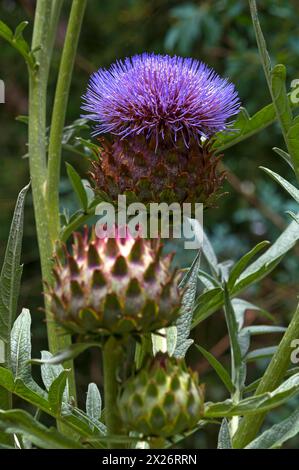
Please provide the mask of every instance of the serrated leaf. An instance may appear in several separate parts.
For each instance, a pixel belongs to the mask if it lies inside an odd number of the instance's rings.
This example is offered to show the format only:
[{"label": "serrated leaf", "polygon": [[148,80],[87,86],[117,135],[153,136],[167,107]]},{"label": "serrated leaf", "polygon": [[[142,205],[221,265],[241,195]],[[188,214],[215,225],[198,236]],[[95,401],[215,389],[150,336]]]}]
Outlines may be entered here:
[{"label": "serrated leaf", "polygon": [[195,345],[196,347],[201,353],[213,368],[229,392],[232,393],[236,390],[232,382],[228,372],[226,370],[218,360],[209,352],[202,347],[198,345]]},{"label": "serrated leaf", "polygon": [[[45,363],[41,365],[41,374],[43,382],[46,388],[49,392],[51,386],[55,380],[59,377],[61,373],[65,370],[61,364],[55,365]],[[66,404],[69,402],[69,389],[68,382],[66,379],[66,385],[62,397],[62,402]],[[50,352],[46,351],[41,351],[42,360],[49,360],[53,358],[53,356]]]},{"label": "serrated leaf", "polygon": [[[55,365],[51,365],[46,362],[41,365],[41,374],[43,382],[47,390],[49,391],[50,387],[55,379],[59,376],[64,369],[62,365],[61,364]],[[52,359],[53,356],[51,352],[45,351],[41,351],[41,357],[43,361],[48,361],[46,360]]]},{"label": "serrated leaf", "polygon": [[11,333],[11,365],[15,380],[20,378],[25,383],[30,383],[32,379],[31,376],[31,367],[29,363],[31,356],[31,317],[28,309],[23,309],[20,315],[19,315],[14,323]]},{"label": "serrated leaf", "polygon": [[75,441],[61,434],[55,428],[47,428],[36,420],[27,412],[20,410],[16,410],[4,411],[0,410],[0,429],[7,433],[15,433],[24,436],[39,448],[48,449],[74,449],[83,448],[78,441]]},{"label": "serrated leaf", "polygon": [[86,400],[86,413],[89,418],[94,421],[99,421],[101,417],[102,409],[102,401],[100,392],[96,384],[94,383],[90,383],[88,387],[87,395]]},{"label": "serrated leaf", "polygon": [[65,393],[67,385],[68,370],[63,370],[59,375],[59,376],[55,378],[51,385],[49,389],[48,398],[50,405],[51,409],[53,410],[55,414],[60,414],[61,408],[64,401],[63,396]]},{"label": "serrated leaf", "polygon": [[231,440],[229,427],[228,423],[226,419],[223,419],[221,425],[218,437],[218,442],[217,449],[232,449],[232,442]]},{"label": "serrated leaf", "polygon": [[197,288],[197,284],[198,270],[200,266],[200,254],[199,252],[186,276],[184,278],[181,285],[185,290],[183,296],[181,309],[181,313],[175,325],[177,329],[177,337],[176,348],[173,354],[175,358],[176,357],[184,357],[188,349],[193,342],[193,340],[189,339],[190,332],[192,321],[194,304],[196,293]]},{"label": "serrated leaf", "polygon": [[67,172],[69,179],[76,194],[80,204],[84,210],[85,211],[87,210],[88,206],[88,199],[84,185],[82,182],[80,177],[76,170],[68,163],[66,163]]},{"label": "serrated leaf", "polygon": [[23,188],[19,194],[15,208],[3,264],[0,277],[0,337],[5,344],[7,352],[6,357],[6,362],[9,367],[10,361],[10,337],[12,324],[16,316],[22,270],[22,266],[20,264],[23,233],[24,211],[25,198],[30,185]]},{"label": "serrated leaf", "polygon": [[265,240],[259,243],[241,258],[233,267],[229,276],[228,283],[228,288],[230,289],[234,287],[236,281],[241,274],[245,269],[254,256],[258,253],[264,248],[270,244],[270,242]]},{"label": "serrated leaf", "polygon": [[273,426],[267,430],[246,446],[246,449],[271,449],[280,447],[283,443],[297,435],[299,431],[299,410],[297,410],[290,415],[290,416],[279,423]]},{"label": "serrated leaf", "polygon": [[283,187],[292,197],[298,204],[299,202],[299,190],[286,180],[278,174],[269,169],[265,167],[260,167],[261,169],[271,176],[271,178]]}]

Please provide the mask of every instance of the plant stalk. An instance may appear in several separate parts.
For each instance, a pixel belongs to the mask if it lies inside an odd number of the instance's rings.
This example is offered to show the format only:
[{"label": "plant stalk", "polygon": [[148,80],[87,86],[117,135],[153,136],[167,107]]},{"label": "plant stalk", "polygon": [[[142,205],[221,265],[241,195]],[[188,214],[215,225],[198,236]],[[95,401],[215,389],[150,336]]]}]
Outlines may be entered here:
[{"label": "plant stalk", "polygon": [[[50,237],[50,227],[52,222],[50,217],[46,199],[46,180],[47,176],[46,155],[46,106],[48,75],[49,66],[46,52],[49,41],[50,28],[49,25],[49,18],[51,14],[52,0],[37,0],[32,45],[32,50],[40,49],[36,53],[36,57],[38,65],[35,69],[29,68],[29,162],[32,187],[33,201],[43,281],[50,285],[52,281],[51,262],[54,247]],[[71,339],[69,335],[61,336],[57,333],[57,329],[52,317],[47,300],[45,299],[48,341],[49,345],[49,350],[54,354],[60,350],[65,348],[71,343]],[[74,374],[70,374],[69,381],[70,393],[76,400],[76,392]],[[65,366],[73,370],[71,362]]]},{"label": "plant stalk", "polygon": [[[105,423],[108,429],[108,435],[117,435],[121,434],[122,425],[117,408],[118,388],[117,373],[121,364],[122,352],[122,346],[112,335],[106,342],[103,348],[103,357],[104,379],[105,416]],[[120,445],[115,446],[112,440],[110,444],[110,448],[120,447]]]},{"label": "plant stalk", "polygon": [[[291,345],[293,340],[299,338],[299,303],[296,310],[296,311],[279,345],[277,350],[272,359],[259,385],[256,390],[255,395],[258,395],[267,392],[271,392],[280,385],[288,368],[292,351]],[[264,420],[266,413],[256,413],[252,416],[248,415],[243,418],[234,436],[233,442],[234,448],[243,448],[255,438]]]},{"label": "plant stalk", "polygon": [[59,187],[63,130],[64,126],[71,82],[78,42],[87,0],[73,0],[66,36],[61,59],[55,96],[51,124],[49,143],[47,190],[47,203],[49,211],[50,227],[50,233],[51,239],[54,243],[59,237],[60,228],[59,213]]}]

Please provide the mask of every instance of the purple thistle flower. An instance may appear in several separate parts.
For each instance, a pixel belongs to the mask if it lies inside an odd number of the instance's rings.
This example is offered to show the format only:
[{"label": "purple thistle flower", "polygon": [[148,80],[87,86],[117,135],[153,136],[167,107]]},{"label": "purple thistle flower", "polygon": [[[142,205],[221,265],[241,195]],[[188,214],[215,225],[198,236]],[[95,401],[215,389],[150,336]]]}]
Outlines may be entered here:
[{"label": "purple thistle flower", "polygon": [[217,75],[215,71],[199,61],[189,58],[174,57],[144,53],[115,63],[108,69],[100,69],[91,76],[87,91],[83,98],[84,103],[82,109],[88,112],[87,117],[97,123],[94,130],[94,135],[105,133],[112,133],[124,138],[131,136],[143,134],[146,138],[155,137],[157,145],[160,138],[170,137],[175,142],[181,134],[187,146],[193,136],[196,140],[202,136],[208,138],[217,132],[227,130],[230,118],[238,113],[240,106],[238,95],[233,84]]}]

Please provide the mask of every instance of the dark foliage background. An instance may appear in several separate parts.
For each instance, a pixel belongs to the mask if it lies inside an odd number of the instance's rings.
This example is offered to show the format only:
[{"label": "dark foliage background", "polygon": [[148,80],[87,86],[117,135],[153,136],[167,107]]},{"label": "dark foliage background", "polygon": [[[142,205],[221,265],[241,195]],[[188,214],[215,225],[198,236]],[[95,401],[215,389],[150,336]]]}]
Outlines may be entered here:
[{"label": "dark foliage background", "polygon": [[[181,0],[117,0],[103,1],[89,0],[76,62],[67,119],[68,124],[80,116],[80,98],[85,89],[89,74],[101,66],[107,66],[116,59],[145,51],[176,54],[198,58],[208,63],[219,73],[230,78],[237,86],[243,104],[251,114],[268,103],[270,99],[260,64],[246,1],[222,0],[185,2]],[[220,259],[237,259],[263,238],[273,242],[288,221],[285,211],[294,205],[284,192],[259,170],[260,165],[268,166],[292,181],[292,174],[288,167],[280,161],[271,149],[275,146],[283,146],[278,126],[273,125],[262,133],[226,151],[223,162],[227,169],[226,196],[219,200],[218,208],[205,213],[205,225]],[[28,181],[28,161],[26,157],[26,126],[15,120],[18,115],[26,114],[28,97],[26,70],[21,58],[5,43],[1,42],[1,68],[0,77],[6,84],[6,103],[0,106],[0,260],[3,256],[17,193]],[[288,69],[288,84],[298,76],[299,32],[298,20],[299,5],[297,0],[264,0],[260,6],[260,19],[274,62],[284,62]],[[278,324],[286,325],[295,306],[297,289],[298,251],[294,250],[268,278],[246,292],[244,297],[271,312]],[[32,205],[28,197],[26,212],[23,257],[24,273],[19,307],[30,307],[34,319],[33,332],[34,356],[39,355],[39,350],[47,348],[43,315],[39,308],[42,304],[40,273]],[[222,312],[218,312],[198,327],[194,333],[195,340],[211,351],[225,364],[229,363],[228,339]],[[86,392],[87,383],[91,380],[101,384],[100,358],[98,352],[91,350],[76,360],[80,401]],[[32,25],[35,4],[34,0],[0,0],[1,19],[13,28],[25,18]],[[206,384],[208,398],[214,400],[225,399],[225,391],[205,360],[192,349],[188,358]],[[51,110],[53,93],[70,0],[66,0],[60,24],[51,73],[51,84],[48,99]],[[185,445],[203,448],[214,447],[218,427],[211,427],[197,434]],[[66,178],[64,165],[61,185],[62,205],[71,208],[76,204]],[[273,423],[290,413],[299,404],[298,398],[292,400],[288,406],[279,409],[268,416],[268,424]],[[83,175],[87,165],[78,155],[64,153],[64,160],[72,163]],[[249,379],[255,379],[263,372],[267,362],[261,361],[249,366]],[[254,346],[258,347],[276,344],[280,337],[268,335],[256,338]],[[247,323],[266,321],[251,311],[247,311]],[[179,251],[178,262],[185,264],[186,260]],[[296,448],[299,441],[293,440],[288,445]],[[24,35],[30,38],[30,26]]]}]

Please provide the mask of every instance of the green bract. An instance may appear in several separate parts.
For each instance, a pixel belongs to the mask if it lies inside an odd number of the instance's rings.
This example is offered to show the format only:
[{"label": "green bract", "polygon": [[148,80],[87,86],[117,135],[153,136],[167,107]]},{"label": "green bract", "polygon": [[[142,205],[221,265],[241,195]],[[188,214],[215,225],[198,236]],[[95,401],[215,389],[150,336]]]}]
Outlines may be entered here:
[{"label": "green bract", "polygon": [[118,403],[120,415],[127,429],[136,431],[146,436],[156,436],[169,437],[193,428],[202,416],[203,391],[198,382],[197,374],[186,367],[184,360],[172,358],[159,353],[154,359],[149,360],[146,366],[124,384]]}]

